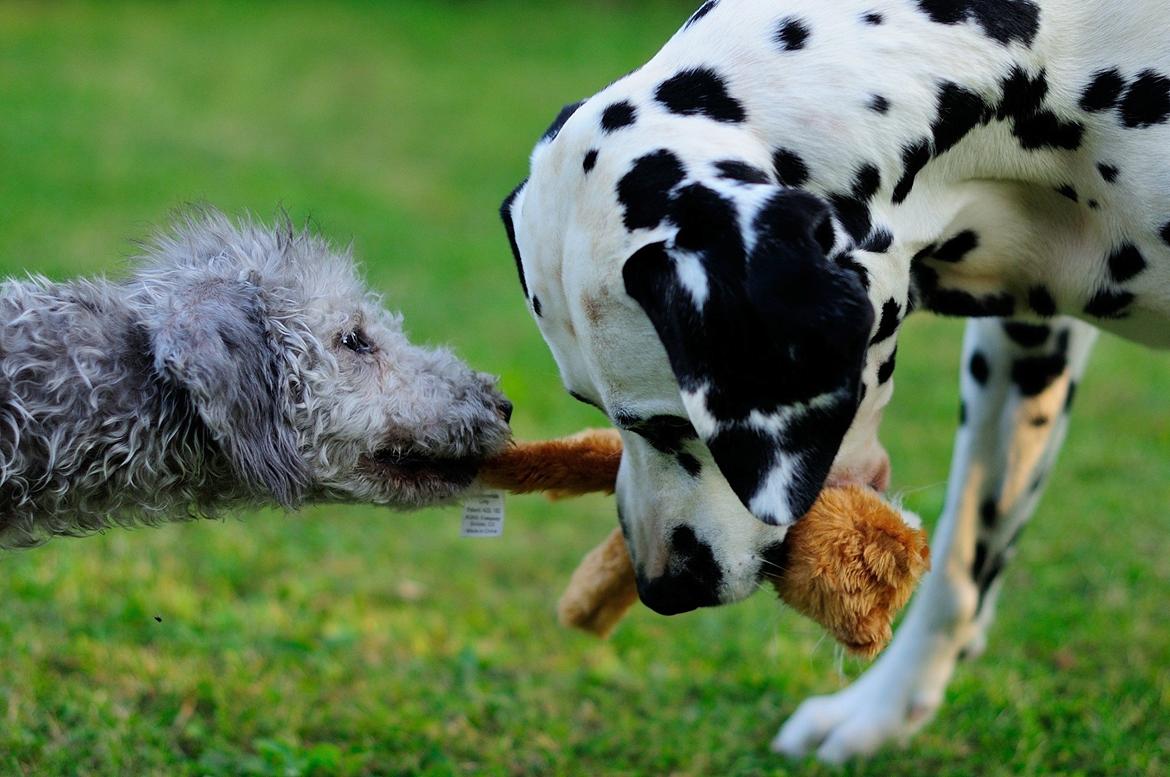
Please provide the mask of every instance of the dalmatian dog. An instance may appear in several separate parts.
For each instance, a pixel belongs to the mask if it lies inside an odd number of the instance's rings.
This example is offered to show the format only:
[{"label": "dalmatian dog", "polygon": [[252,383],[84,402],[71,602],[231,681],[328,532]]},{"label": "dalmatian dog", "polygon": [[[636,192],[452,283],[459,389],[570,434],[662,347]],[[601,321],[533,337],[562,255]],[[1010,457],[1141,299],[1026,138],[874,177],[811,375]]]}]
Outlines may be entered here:
[{"label": "dalmatian dog", "polygon": [[889,649],[851,688],[801,705],[773,742],[780,752],[838,762],[910,735],[935,713],[957,660],[981,651],[1005,565],[1040,496],[1063,439],[1077,383],[1098,328],[1159,349],[1170,344],[1170,31],[1164,4],[1153,0],[838,0],[713,0],[704,4],[648,63],[559,115],[532,153],[530,176],[505,201],[501,209],[527,301],[571,395],[600,409],[620,428],[626,448],[618,483],[618,509],[645,605],[665,615],[739,600],[755,590],[786,532],[827,484],[858,483],[886,489],[890,463],[877,437],[883,410],[892,398],[899,324],[914,309],[967,318],[959,427],[946,504],[933,544],[934,567]]}]

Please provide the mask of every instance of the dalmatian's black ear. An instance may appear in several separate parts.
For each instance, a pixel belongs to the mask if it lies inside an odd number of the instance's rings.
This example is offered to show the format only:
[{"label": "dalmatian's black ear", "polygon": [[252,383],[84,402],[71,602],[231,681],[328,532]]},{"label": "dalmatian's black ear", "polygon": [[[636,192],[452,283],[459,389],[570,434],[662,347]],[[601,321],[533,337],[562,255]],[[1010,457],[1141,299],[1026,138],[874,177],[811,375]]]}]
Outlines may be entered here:
[{"label": "dalmatian's black ear", "polygon": [[787,525],[805,514],[819,493],[859,403],[861,373],[874,312],[857,277],[826,257],[833,244],[833,226],[827,206],[815,196],[767,185],[739,186],[729,195],[696,183],[677,190],[672,200],[670,219],[678,230],[672,239],[647,245],[628,259],[623,270],[626,290],[644,309],[665,347],[691,421],[734,491],[756,517],[768,524]]},{"label": "dalmatian's black ear", "polygon": [[247,281],[212,279],[180,287],[160,304],[151,328],[155,370],[185,389],[197,413],[243,482],[252,488],[270,493],[277,502],[289,508],[300,500],[309,480],[307,465],[299,454],[297,438],[282,401],[288,392],[281,382],[282,368],[275,343],[267,336],[264,324],[266,317],[259,287]]}]

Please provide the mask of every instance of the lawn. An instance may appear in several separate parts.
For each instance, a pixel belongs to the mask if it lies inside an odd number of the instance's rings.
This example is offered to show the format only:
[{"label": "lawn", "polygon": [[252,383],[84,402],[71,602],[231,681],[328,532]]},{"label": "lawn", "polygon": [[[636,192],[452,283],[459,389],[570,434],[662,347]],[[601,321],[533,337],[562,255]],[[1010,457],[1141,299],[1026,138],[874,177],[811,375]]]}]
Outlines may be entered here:
[{"label": "lawn", "polygon": [[[639,607],[608,644],[557,627],[553,603],[577,560],[616,523],[611,503],[599,497],[553,507],[538,498],[514,498],[502,540],[460,540],[455,508],[405,516],[376,509],[320,507],[289,516],[276,511],[53,543],[0,558],[0,774],[61,775],[832,774],[810,761],[793,765],[767,752],[767,741],[802,697],[840,688],[865,667],[840,657],[818,629],[762,595],[736,606],[665,619]],[[515,404],[519,436],[554,436],[605,420],[562,394],[553,364],[524,309],[496,207],[523,174],[531,143],[562,105],[594,91],[646,59],[691,10],[686,2],[417,2],[142,5],[0,4],[0,269],[5,273],[118,273],[139,238],[182,202],[199,201],[270,217],[280,206],[340,242],[353,241],[371,283],[402,311],[416,340],[449,343],[481,369],[498,373]],[[1170,522],[1170,362],[1105,337],[1079,395],[1077,418],[1050,491],[1012,569],[987,657],[960,669],[939,719],[911,744],[845,772],[869,775],[1161,775],[1170,771]],[[917,318],[907,325],[885,437],[907,503],[932,521],[940,509],[957,404],[955,383],[961,322]]]}]

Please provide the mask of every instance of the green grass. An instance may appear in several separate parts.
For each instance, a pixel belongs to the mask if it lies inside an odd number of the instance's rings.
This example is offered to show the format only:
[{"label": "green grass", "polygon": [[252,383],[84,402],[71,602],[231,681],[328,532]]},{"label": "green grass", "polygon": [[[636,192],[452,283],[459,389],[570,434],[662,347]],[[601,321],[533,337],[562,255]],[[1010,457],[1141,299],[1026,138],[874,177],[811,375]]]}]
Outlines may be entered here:
[{"label": "green grass", "polygon": [[[614,525],[613,505],[597,497],[552,507],[538,498],[516,498],[503,540],[460,541],[455,509],[405,516],[363,508],[319,508],[67,540],[0,558],[0,775],[830,774],[812,763],[789,764],[765,749],[776,727],[807,694],[839,689],[864,666],[840,659],[818,629],[762,595],[733,607],[665,619],[638,608],[608,644],[559,629],[552,614],[555,601],[575,562]],[[498,373],[516,404],[520,436],[559,435],[602,420],[562,395],[552,362],[524,310],[495,206],[523,173],[529,146],[562,104],[592,92],[644,60],[690,11],[685,2],[418,2],[175,6],[6,3],[0,7],[0,271],[69,274],[119,270],[138,238],[177,204],[194,199],[269,216],[279,205],[340,241],[353,240],[373,285],[385,290],[418,341],[449,342],[480,368]],[[1083,385],[1077,419],[1050,491],[1012,569],[988,656],[960,669],[940,718],[904,751],[888,752],[848,774],[1165,774],[1170,750],[1170,534],[1165,516],[1170,468],[1170,367],[1164,358],[1106,339]],[[884,434],[910,505],[929,518],[939,513],[954,421],[960,323],[917,319],[904,335],[896,398]]]}]

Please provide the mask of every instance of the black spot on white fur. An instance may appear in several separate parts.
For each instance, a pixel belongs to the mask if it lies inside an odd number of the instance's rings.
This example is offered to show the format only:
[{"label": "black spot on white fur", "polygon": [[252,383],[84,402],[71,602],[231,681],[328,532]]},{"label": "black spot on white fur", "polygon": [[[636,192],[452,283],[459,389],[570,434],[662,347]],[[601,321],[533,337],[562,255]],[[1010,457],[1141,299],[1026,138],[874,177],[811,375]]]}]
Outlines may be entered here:
[{"label": "black spot on white fur", "polygon": [[546,130],[541,139],[543,141],[551,141],[555,139],[564,125],[569,119],[580,107],[585,101],[580,101],[565,106]]},{"label": "black spot on white fur", "polygon": [[1147,264],[1141,252],[1131,243],[1125,243],[1114,250],[1108,258],[1108,265],[1112,281],[1119,283],[1127,281],[1135,277],[1146,269]]},{"label": "black spot on white fur", "polygon": [[637,113],[635,107],[627,101],[620,101],[609,106],[602,112],[601,125],[605,132],[610,133],[635,124]]},{"label": "black spot on white fur", "polygon": [[912,264],[916,264],[926,259],[931,257],[938,247],[936,243],[929,243],[914,254],[911,260]]},{"label": "black spot on white fur", "polygon": [[1020,346],[1027,348],[1035,348],[1044,344],[1050,336],[1051,330],[1048,326],[1031,324],[1019,322],[1008,321],[1003,323],[1003,328],[1008,338]]},{"label": "black spot on white fur", "polygon": [[976,547],[976,558],[978,565],[973,568],[974,579],[978,582],[978,596],[977,613],[981,611],[986,601],[991,588],[1003,571],[1005,560],[1002,554],[988,558],[986,543],[979,542]]},{"label": "black spot on white fur", "polygon": [[997,293],[980,296],[956,289],[938,289],[930,295],[927,301],[927,308],[942,315],[962,317],[1009,317],[1015,313],[1015,299],[1010,293]]},{"label": "black spot on white fur", "polygon": [[1062,119],[1044,104],[1050,88],[1044,69],[1034,75],[1030,75],[1017,66],[1003,82],[1003,92],[1001,102],[996,111],[997,119],[1013,121],[1013,133],[1025,150],[1055,149],[1072,150],[1079,148],[1084,134],[1084,127],[1079,121]]},{"label": "black spot on white fur", "polygon": [[1105,288],[1098,291],[1085,305],[1084,311],[1087,315],[1101,319],[1114,320],[1126,318],[1128,314],[1128,309],[1136,297],[1133,293],[1123,290]]},{"label": "black spot on white fur", "polygon": [[765,184],[770,183],[769,175],[759,168],[744,162],[736,160],[725,160],[714,163],[719,178],[753,184]]},{"label": "black spot on white fur", "polygon": [[1151,70],[1144,70],[1129,86],[1119,105],[1120,116],[1125,127],[1141,128],[1165,123],[1170,116],[1170,78]]},{"label": "black spot on white fur", "polygon": [[618,201],[624,209],[623,222],[628,230],[655,228],[665,218],[670,202],[671,190],[683,180],[685,173],[682,163],[673,153],[663,149],[638,158],[617,186]]},{"label": "black spot on white fur", "polygon": [[1130,83],[1116,67],[1097,71],[1081,93],[1079,104],[1082,110],[1093,113],[1103,112],[1116,108],[1122,125],[1128,128],[1142,128],[1162,124],[1170,120],[1170,78],[1152,69],[1142,70]]},{"label": "black spot on white fur", "polygon": [[1121,94],[1125,87],[1125,80],[1116,68],[1098,71],[1083,91],[1079,103],[1080,107],[1087,112],[1099,112],[1113,108],[1119,99]]},{"label": "black spot on white fur", "polygon": [[904,171],[893,192],[892,200],[895,204],[903,202],[912,190],[915,177],[930,160],[930,146],[928,140],[923,140],[903,147],[903,157]]},{"label": "black spot on white fur", "polygon": [[881,185],[881,178],[879,170],[873,164],[865,163],[855,171],[853,185],[849,194],[831,194],[829,200],[837,214],[838,218],[855,242],[863,241],[870,233],[872,226],[869,208],[866,203],[874,197]]},{"label": "black spot on white fur", "polygon": [[1035,286],[1030,289],[1028,293],[1028,305],[1031,310],[1038,315],[1044,317],[1051,317],[1056,315],[1057,311],[1057,306],[1055,301],[1051,294],[1045,286]]},{"label": "black spot on white fur", "polygon": [[976,94],[952,82],[945,82],[940,88],[938,97],[937,116],[932,126],[934,156],[941,155],[954,146],[983,120],[987,109],[982,99]]},{"label": "black spot on white fur", "polygon": [[879,326],[870,342],[871,346],[884,341],[890,337],[896,332],[901,320],[901,308],[896,299],[890,298],[883,305]]},{"label": "black spot on white fur", "polygon": [[671,112],[682,115],[705,117],[715,121],[727,123],[743,123],[747,118],[741,103],[729,94],[725,80],[711,68],[699,67],[684,70],[660,84],[655,93],[656,99]]},{"label": "black spot on white fur", "polygon": [[918,0],[918,6],[934,22],[951,25],[969,21],[977,23],[987,36],[1002,44],[1017,43],[1030,46],[1038,31],[1039,27],[1040,10],[1037,4],[1028,0]]},{"label": "black spot on white fur", "polygon": [[839,220],[854,241],[860,243],[869,233],[872,225],[868,208],[863,201],[847,195],[833,194],[828,198],[836,213]]},{"label": "black spot on white fur", "polygon": [[1039,395],[1060,377],[1067,368],[1067,361],[1064,352],[1059,352],[1049,355],[1025,357],[1013,362],[1011,370],[1011,379],[1024,397],[1033,397]]},{"label": "black spot on white fur", "polygon": [[974,231],[964,230],[946,241],[938,248],[934,252],[931,258],[941,262],[956,263],[962,261],[968,253],[978,247],[979,243],[978,236]]},{"label": "black spot on white fur", "polygon": [[986,385],[988,379],[990,375],[990,365],[985,355],[979,351],[975,351],[970,358],[968,367],[970,375],[981,386]]},{"label": "black spot on white fur", "polygon": [[684,452],[677,455],[676,460],[680,467],[692,477],[698,478],[702,471],[702,466],[699,460],[693,455]]},{"label": "black spot on white fur", "polygon": [[776,43],[785,51],[795,51],[804,48],[810,34],[809,29],[805,22],[795,17],[787,17],[779,23],[775,36]]},{"label": "black spot on white fur", "polygon": [[999,517],[999,511],[998,506],[994,497],[989,497],[984,499],[980,506],[980,516],[982,525],[986,529],[990,529],[994,527]]},{"label": "black spot on white fur", "polygon": [[512,210],[513,203],[528,181],[522,181],[504,200],[500,208],[500,215],[505,227],[507,236],[512,252],[521,287],[526,299],[528,295],[528,288],[516,236]]},{"label": "black spot on white fur", "polygon": [[685,30],[700,20],[716,7],[718,0],[709,0],[700,6],[684,25]]},{"label": "black spot on white fur", "polygon": [[853,196],[862,201],[871,199],[879,190],[881,183],[880,171],[872,163],[866,163],[856,170],[852,191]]},{"label": "black spot on white fur", "polygon": [[809,177],[809,172],[802,158],[795,152],[784,148],[775,150],[773,157],[773,169],[778,181],[786,186],[799,187],[805,184]]}]

